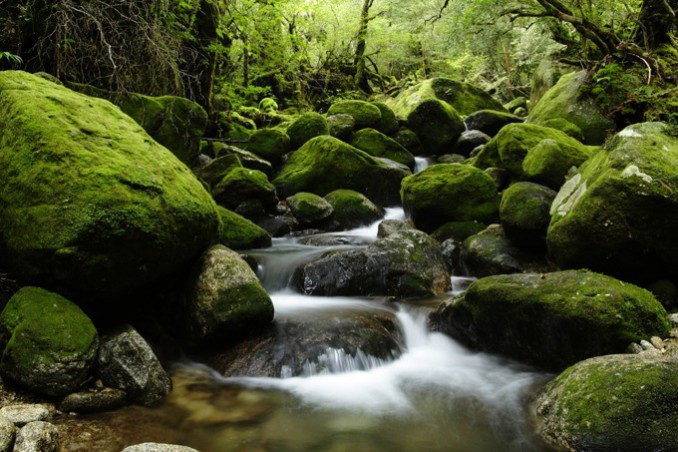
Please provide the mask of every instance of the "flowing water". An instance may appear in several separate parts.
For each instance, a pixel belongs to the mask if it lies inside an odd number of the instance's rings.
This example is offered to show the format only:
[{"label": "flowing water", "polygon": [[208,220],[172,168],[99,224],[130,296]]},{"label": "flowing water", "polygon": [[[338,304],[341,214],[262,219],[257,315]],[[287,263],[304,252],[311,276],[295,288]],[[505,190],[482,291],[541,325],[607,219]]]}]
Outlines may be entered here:
[{"label": "flowing water", "polygon": [[[148,441],[171,442],[189,445],[205,451],[267,450],[276,451],[356,451],[371,450],[408,451],[533,451],[548,450],[531,432],[526,401],[548,376],[512,362],[486,354],[470,351],[445,335],[431,332],[426,327],[427,314],[441,299],[395,301],[375,298],[315,297],[300,294],[290,287],[294,268],[318,257],[329,250],[355,248],[376,240],[377,224],[348,232],[321,235],[331,245],[309,246],[294,238],[276,239],[272,248],[250,252],[260,261],[259,275],[274,302],[277,323],[293,320],[321,323],[338,316],[385,313],[397,319],[403,351],[394,358],[377,358],[359,350],[353,355],[340,348],[328,348],[307,361],[299,373],[284,365],[276,377],[223,377],[204,365],[190,362],[177,365],[173,372],[174,391],[163,405],[154,409],[135,407],[89,418],[103,427],[117,429],[117,445]],[[88,450],[98,446],[84,440],[66,445],[65,450]],[[453,292],[462,292],[473,278],[453,278]],[[75,433],[82,425],[73,420],[61,426]],[[402,209],[389,209],[387,218],[403,218]]]}]

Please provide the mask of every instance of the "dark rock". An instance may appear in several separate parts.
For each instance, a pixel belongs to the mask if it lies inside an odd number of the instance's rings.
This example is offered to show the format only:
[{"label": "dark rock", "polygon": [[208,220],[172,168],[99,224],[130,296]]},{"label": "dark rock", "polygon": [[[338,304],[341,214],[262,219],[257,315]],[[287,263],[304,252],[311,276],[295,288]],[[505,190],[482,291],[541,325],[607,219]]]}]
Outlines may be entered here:
[{"label": "dark rock", "polygon": [[547,228],[550,222],[550,208],[556,195],[555,191],[540,185],[528,182],[520,182],[512,185],[503,192],[500,207],[500,219],[502,227],[509,239],[523,247],[539,250],[545,250]]},{"label": "dark rock", "polygon": [[351,115],[343,113],[345,114],[337,114],[328,116],[327,121],[330,135],[348,143],[351,138],[355,129],[355,119]]},{"label": "dark rock", "polygon": [[276,216],[264,218],[257,221],[257,225],[268,232],[272,237],[281,237],[289,234],[298,227],[298,223],[294,217],[283,215],[276,215]]},{"label": "dark rock", "polygon": [[[465,130],[457,140],[453,147],[455,153],[465,156],[469,156],[474,149],[485,144],[490,141],[491,137],[485,133],[478,130]],[[440,159],[437,160],[441,163],[446,163],[444,162],[440,162]]]},{"label": "dark rock", "polygon": [[514,123],[520,123],[524,122],[524,118],[504,112],[489,110],[481,110],[473,113],[466,117],[464,121],[469,130],[478,130],[492,137],[496,135],[505,126]]}]

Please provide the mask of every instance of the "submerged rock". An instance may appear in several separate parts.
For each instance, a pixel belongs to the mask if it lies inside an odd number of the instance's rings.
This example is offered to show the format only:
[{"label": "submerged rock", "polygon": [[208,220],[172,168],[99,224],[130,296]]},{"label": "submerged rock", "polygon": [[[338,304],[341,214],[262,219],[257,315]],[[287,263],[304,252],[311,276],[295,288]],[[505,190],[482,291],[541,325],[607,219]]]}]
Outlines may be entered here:
[{"label": "submerged rock", "polygon": [[188,168],[167,150],[158,144],[135,122],[106,100],[87,97],[25,72],[5,71],[0,74],[0,174],[3,183],[0,193],[0,258],[5,269],[24,279],[47,286],[63,286],[75,291],[89,293],[120,293],[144,285],[179,268],[208,245],[216,231],[218,220],[213,200]]},{"label": "submerged rock", "polygon": [[538,433],[553,446],[564,450],[637,451],[644,450],[665,451],[674,450],[678,441],[678,432],[674,427],[678,421],[678,413],[675,402],[678,398],[678,359],[662,357],[650,359],[642,355],[613,355],[592,358],[574,365],[561,374],[544,389],[535,404],[539,418]]},{"label": "submerged rock", "polygon": [[541,366],[551,370],[560,370],[581,360],[594,356],[625,351],[630,343],[656,335],[666,337],[669,331],[668,314],[651,293],[638,287],[601,274],[581,270],[539,274],[535,273],[492,276],[480,279],[470,285],[467,291],[459,298],[441,306],[429,319],[434,327],[469,345]]},{"label": "submerged rock", "polygon": [[97,352],[98,338],[97,332],[91,320],[73,303],[57,294],[33,287],[24,287],[12,297],[0,315],[0,346],[3,350],[0,365],[1,375],[37,393],[57,396],[72,392],[88,377]]}]

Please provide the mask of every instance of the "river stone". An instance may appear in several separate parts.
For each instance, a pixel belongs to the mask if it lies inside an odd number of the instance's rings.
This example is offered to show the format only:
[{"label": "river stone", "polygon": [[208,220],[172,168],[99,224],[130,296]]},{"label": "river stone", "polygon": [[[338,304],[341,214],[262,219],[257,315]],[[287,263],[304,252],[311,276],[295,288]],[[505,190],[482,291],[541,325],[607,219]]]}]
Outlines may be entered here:
[{"label": "river stone", "polygon": [[330,135],[344,141],[349,141],[355,129],[355,119],[350,114],[335,114],[327,117],[327,121]]},{"label": "river stone", "polygon": [[529,249],[545,249],[546,234],[550,220],[550,207],[557,193],[549,188],[529,182],[519,182],[512,185],[503,192],[500,207],[500,219],[502,227],[509,238],[516,243]]},{"label": "river stone", "polygon": [[15,426],[9,418],[1,413],[0,414],[0,451],[6,452],[11,451],[15,440],[16,428]]},{"label": "river stone", "polygon": [[59,433],[57,427],[50,423],[39,421],[35,421],[27,424],[18,431],[13,451],[16,452],[56,452],[59,448]]},{"label": "river stone", "polygon": [[122,450],[122,452],[200,452],[193,448],[186,446],[170,444],[160,443],[153,443],[149,442],[135,445],[129,446]]},{"label": "river stone", "polygon": [[300,192],[287,198],[286,201],[288,207],[302,228],[317,227],[321,227],[329,218],[333,214],[334,210],[332,206],[328,201],[321,197],[312,193]]},{"label": "river stone", "polygon": [[97,360],[97,371],[103,383],[107,386],[125,391],[133,402],[148,406],[155,405],[168,395],[171,389],[171,380],[148,343],[134,328],[128,325],[124,325],[113,332],[103,337],[101,343]]},{"label": "river stone", "polygon": [[310,112],[302,115],[287,127],[287,133],[290,138],[290,148],[293,150],[299,148],[312,138],[329,134],[329,130],[327,122],[324,116],[314,112]]},{"label": "river stone", "polygon": [[460,261],[465,274],[480,277],[501,274],[507,274],[527,272],[546,272],[550,271],[550,265],[546,260],[543,252],[535,252],[521,248],[508,238],[502,226],[494,224],[464,240],[460,252]]},{"label": "river stone", "polygon": [[478,130],[492,137],[496,135],[504,126],[514,123],[520,123],[524,122],[524,119],[518,116],[501,111],[487,110],[480,110],[469,115],[463,120],[469,130]]},{"label": "river stone", "polygon": [[0,74],[0,176],[0,192],[0,264],[19,278],[48,286],[62,286],[74,291],[99,294],[124,292],[148,283],[181,267],[209,244],[217,228],[218,220],[213,200],[188,168],[166,149],[158,144],[133,120],[107,101],[88,97],[25,72],[3,70]]},{"label": "river stone", "polygon": [[468,165],[458,164],[439,164],[431,166],[416,174],[405,178],[402,182],[401,194],[403,207],[406,213],[414,222],[419,229],[429,232],[450,221],[469,221],[490,222],[498,217],[499,197],[496,186],[491,177],[481,170]]},{"label": "river stone", "polygon": [[443,304],[431,317],[431,322],[435,328],[451,335],[465,344],[541,366],[550,370],[559,370],[589,357],[606,354],[623,352],[629,344],[654,335],[665,337],[669,334],[668,314],[649,291],[607,276],[583,270],[541,274],[535,273],[492,276],[480,279],[471,284],[462,296],[450,303]]},{"label": "river stone", "polygon": [[88,390],[70,394],[63,398],[57,406],[60,411],[69,413],[73,412],[78,413],[94,413],[115,410],[125,405],[127,400],[127,396],[126,392],[118,389],[110,388],[104,388],[100,390],[96,389]]},{"label": "river stone", "polygon": [[358,148],[375,157],[380,157],[389,159],[404,165],[413,170],[415,163],[414,156],[405,148],[400,144],[377,130],[369,128],[365,128],[355,133],[350,143],[354,147]]},{"label": "river stone", "polygon": [[283,155],[291,150],[290,139],[286,132],[276,129],[267,128],[255,131],[251,136],[245,150],[249,151],[275,165],[279,164],[282,160]]},{"label": "river stone", "polygon": [[604,116],[594,101],[584,93],[588,72],[584,70],[563,75],[556,85],[546,92],[536,105],[532,107],[527,122],[538,124],[557,118],[563,118],[581,129],[587,144],[596,145],[602,144],[608,133],[614,130],[615,125],[612,120]]},{"label": "river stone", "polygon": [[327,112],[328,115],[345,114],[351,115],[355,121],[355,128],[358,130],[369,127],[374,127],[378,125],[381,119],[381,112],[378,107],[366,101],[354,100],[342,100],[331,105]]},{"label": "river stone", "polygon": [[273,182],[282,199],[301,191],[311,192],[321,196],[338,189],[349,189],[358,191],[379,205],[394,205],[399,203],[399,191],[402,179],[410,173],[407,169],[386,163],[333,137],[325,136],[314,138],[293,153]]},{"label": "river stone", "polygon": [[560,143],[552,139],[544,139],[528,151],[522,163],[523,175],[523,179],[541,184],[549,187],[555,190],[559,190],[566,180],[568,174],[587,160],[592,154],[589,152],[584,152],[580,149]]},{"label": "river stone", "polygon": [[238,214],[222,207],[218,205],[217,209],[220,219],[220,226],[217,238],[218,243],[226,246],[234,250],[271,247],[272,243],[271,235],[265,230],[249,220]]},{"label": "river stone", "polygon": [[267,160],[262,158],[251,152],[235,146],[231,146],[224,143],[214,143],[213,145],[217,158],[229,155],[237,156],[239,159],[243,167],[259,171],[265,174],[269,177],[273,175],[273,165]]},{"label": "river stone", "polygon": [[41,404],[20,404],[18,405],[12,405],[6,406],[0,409],[0,416],[10,420],[16,426],[21,427],[31,422],[41,421],[45,421],[50,417],[49,409],[45,406]]},{"label": "river stone", "polygon": [[212,195],[218,204],[231,210],[235,210],[249,201],[257,201],[266,212],[273,212],[278,202],[275,191],[275,187],[270,183],[266,174],[260,171],[236,166],[227,171],[212,191]]},{"label": "river stone", "polygon": [[3,376],[37,393],[55,396],[63,395],[73,391],[88,377],[97,352],[98,336],[94,325],[78,306],[57,294],[36,287],[22,287],[10,300],[0,315],[0,347],[3,351],[0,363],[0,372]]},{"label": "river stone", "polygon": [[299,268],[295,276],[298,288],[305,294],[332,296],[338,295],[353,296],[383,295],[401,297],[410,297],[442,294],[450,289],[450,280],[439,244],[423,232],[413,229],[407,229],[381,238],[364,249],[328,253],[321,258]]},{"label": "river stone", "polygon": [[396,116],[394,111],[386,104],[382,102],[369,102],[380,110],[381,114],[381,118],[375,128],[381,132],[387,135],[391,135],[396,133],[399,129],[399,124]]},{"label": "river stone", "polygon": [[549,252],[561,268],[588,268],[632,281],[651,282],[660,279],[676,280],[678,276],[678,157],[678,138],[671,135],[668,126],[662,123],[643,123],[627,127],[581,167],[579,172],[562,187],[552,207],[552,218],[547,237]]},{"label": "river stone", "polygon": [[355,191],[351,190],[340,189],[328,193],[324,198],[333,207],[333,214],[330,220],[327,230],[347,230],[371,224],[383,218],[384,214],[384,210],[376,205],[365,196]]},{"label": "river stone", "polygon": [[251,332],[265,327],[271,322],[274,313],[272,301],[247,263],[235,252],[218,245],[210,248],[201,258],[194,268],[192,277],[188,284],[189,289],[181,315],[183,320],[183,330],[190,345],[216,344],[251,334]]},{"label": "river stone", "polygon": [[[554,141],[562,147],[573,148],[581,155],[590,156],[593,151],[573,138],[558,130],[533,124],[509,124],[501,129],[499,133],[488,143],[484,147],[477,156],[474,166],[481,168],[496,167],[507,169],[515,178],[523,175],[523,162],[529,151],[544,140],[549,139]],[[576,151],[567,150],[568,153]]]},{"label": "river stone", "polygon": [[545,387],[535,404],[538,417],[538,433],[549,443],[560,450],[605,451],[673,451],[678,443],[678,431],[674,428],[678,420],[676,405],[678,398],[678,360],[661,357],[649,358],[643,355],[612,355],[592,358],[576,364],[565,371]]},{"label": "river stone", "polygon": [[[474,149],[485,144],[491,140],[490,136],[478,130],[465,130],[459,137],[453,147],[455,154],[451,155],[460,155],[466,157],[468,157]],[[448,160],[451,158],[459,158],[457,157],[451,157],[446,154],[442,161],[439,156],[438,161],[440,163],[453,163]],[[461,162],[454,162],[459,163]]]}]

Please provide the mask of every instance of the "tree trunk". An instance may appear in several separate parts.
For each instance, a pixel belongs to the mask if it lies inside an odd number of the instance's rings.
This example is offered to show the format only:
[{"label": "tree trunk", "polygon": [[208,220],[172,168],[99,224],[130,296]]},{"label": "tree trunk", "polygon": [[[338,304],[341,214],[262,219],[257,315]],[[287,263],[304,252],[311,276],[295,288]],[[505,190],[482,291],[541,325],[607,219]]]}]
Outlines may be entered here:
[{"label": "tree trunk", "polygon": [[671,42],[670,33],[676,27],[677,21],[676,14],[678,11],[678,0],[644,0],[641,9],[639,20],[639,29],[635,39],[636,43],[649,49],[655,49],[660,46]]},{"label": "tree trunk", "polygon": [[372,91],[366,76],[366,60],[365,55],[366,45],[366,41],[368,26],[370,20],[369,16],[369,12],[375,0],[364,0],[360,20],[360,25],[356,40],[357,42],[354,62],[355,70],[354,85],[355,89],[361,89],[370,95]]}]

